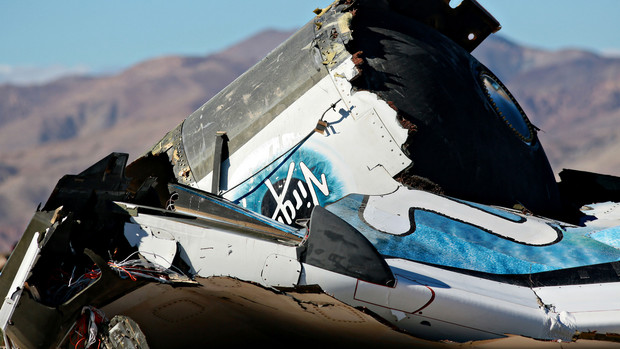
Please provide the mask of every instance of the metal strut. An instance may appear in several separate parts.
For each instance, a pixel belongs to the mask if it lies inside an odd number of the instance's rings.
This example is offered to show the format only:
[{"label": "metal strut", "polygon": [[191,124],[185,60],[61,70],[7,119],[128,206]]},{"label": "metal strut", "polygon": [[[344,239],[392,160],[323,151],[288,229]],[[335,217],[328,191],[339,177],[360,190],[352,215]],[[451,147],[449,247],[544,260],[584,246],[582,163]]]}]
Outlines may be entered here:
[{"label": "metal strut", "polygon": [[225,131],[218,131],[216,134],[214,155],[213,160],[213,171],[211,193],[219,196],[220,186],[220,180],[221,176],[222,168],[221,164],[224,159],[224,152],[226,149],[226,144],[228,139]]}]

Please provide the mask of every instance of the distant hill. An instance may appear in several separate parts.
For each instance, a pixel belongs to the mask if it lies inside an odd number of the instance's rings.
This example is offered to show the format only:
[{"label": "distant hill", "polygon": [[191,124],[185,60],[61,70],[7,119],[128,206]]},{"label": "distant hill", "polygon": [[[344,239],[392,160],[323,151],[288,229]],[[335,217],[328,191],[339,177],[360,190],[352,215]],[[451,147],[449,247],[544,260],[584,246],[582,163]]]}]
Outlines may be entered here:
[{"label": "distant hill", "polygon": [[[181,121],[288,37],[292,32],[265,31],[216,54],[198,57],[161,57],[143,62],[117,74],[103,77],[70,77],[39,86],[23,86],[0,85],[0,230],[0,251],[8,251],[21,234],[39,203],[45,202],[57,181],[66,173],[76,174],[113,151],[128,152],[131,160],[138,157]],[[620,174],[620,158],[614,155],[620,144],[620,59],[612,59],[581,51],[548,52],[520,46],[495,35],[487,40],[473,53],[500,77],[518,99],[534,123],[541,129],[541,139],[556,172],[565,167],[615,174]]]},{"label": "distant hill", "polygon": [[22,233],[39,203],[45,203],[56,183],[65,174],[78,173],[113,151],[130,153],[130,161],[140,156],[192,112],[266,55],[293,33],[271,30],[260,33],[221,52],[201,57],[163,57],[145,61],[117,74],[103,77],[72,77],[37,86],[23,86],[0,85],[0,190],[0,252],[9,250]]}]

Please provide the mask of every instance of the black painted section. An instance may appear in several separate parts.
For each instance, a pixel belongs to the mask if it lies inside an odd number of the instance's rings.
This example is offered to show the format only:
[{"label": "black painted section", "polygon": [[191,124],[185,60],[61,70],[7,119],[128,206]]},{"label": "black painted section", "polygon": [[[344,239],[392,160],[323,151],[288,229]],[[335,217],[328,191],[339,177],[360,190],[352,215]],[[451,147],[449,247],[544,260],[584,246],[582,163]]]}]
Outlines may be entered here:
[{"label": "black painted section", "polygon": [[394,285],[394,277],[389,267],[383,258],[374,247],[360,232],[337,216],[320,206],[316,206],[311,215],[309,236],[303,247],[306,249],[301,252],[300,260],[301,262],[334,272],[377,284],[390,286]]},{"label": "black painted section", "polygon": [[418,131],[412,130],[403,148],[414,163],[404,177],[417,176],[423,177],[440,186],[446,195],[482,203],[511,207],[519,203],[536,214],[554,217],[562,216],[558,187],[546,156],[536,136],[530,145],[521,140],[497,113],[486,95],[480,79],[480,73],[488,70],[457,43],[428,26],[394,10],[401,1],[366,1],[357,1],[357,9],[352,21],[353,39],[348,48],[350,52],[361,52],[361,76],[353,82],[356,89],[373,91],[394,106],[403,125],[414,124]]},{"label": "black painted section", "polygon": [[439,268],[448,270],[462,274],[514,285],[529,287],[540,287],[559,286],[580,285],[610,283],[620,282],[620,262],[605,263],[564,269],[536,273],[528,274],[496,274],[464,269],[419,262]]},{"label": "black painted section", "polygon": [[558,174],[561,180],[559,183],[560,192],[564,203],[575,212],[584,205],[594,203],[611,201],[616,202],[620,202],[620,177],[602,174],[576,170],[564,169]]},{"label": "black painted section", "polygon": [[83,209],[87,202],[94,200],[94,196],[107,197],[113,200],[118,200],[125,197],[129,180],[125,178],[124,173],[128,155],[123,153],[112,153],[77,175],[66,175],[61,178],[54,189],[43,209],[46,211],[53,210],[60,206],[64,206],[64,209],[70,211]]},{"label": "black painted section", "polygon": [[499,30],[500,26],[497,20],[475,1],[471,0],[464,0],[455,8],[450,8],[449,1],[441,0],[411,1],[394,0],[389,0],[389,3],[395,11],[421,22],[435,29],[448,37],[470,52],[472,51],[489,35]]},{"label": "black painted section", "polygon": [[213,166],[212,183],[212,187],[211,192],[216,195],[219,194],[220,188],[220,184],[222,168],[222,161],[228,156],[224,154],[227,153],[227,135],[223,132],[218,132],[216,135],[214,157]]}]

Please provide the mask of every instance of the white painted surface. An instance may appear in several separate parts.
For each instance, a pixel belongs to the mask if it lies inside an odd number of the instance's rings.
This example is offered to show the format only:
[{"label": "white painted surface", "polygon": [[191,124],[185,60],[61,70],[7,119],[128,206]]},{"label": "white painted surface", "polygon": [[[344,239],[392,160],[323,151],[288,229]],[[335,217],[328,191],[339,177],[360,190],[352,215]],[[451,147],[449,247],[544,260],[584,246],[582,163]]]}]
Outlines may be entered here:
[{"label": "white painted surface", "polygon": [[14,277],[0,309],[0,327],[5,334],[6,327],[9,320],[12,316],[21,296],[25,281],[26,281],[33,266],[38,257],[40,250],[38,243],[39,233],[35,232],[30,242],[19,267]]},{"label": "white painted surface", "polygon": [[[297,258],[295,246],[289,246],[221,229],[213,229],[179,222],[162,217],[141,214],[132,218],[134,222],[153,231],[168,231],[181,246],[180,256],[190,265],[192,273],[202,277],[217,276],[229,276],[252,282],[266,285],[262,275],[265,264],[274,255],[284,259],[292,260]],[[299,272],[295,273],[295,268],[276,267],[281,274],[275,282],[286,282],[298,278]],[[268,282],[274,278],[267,278]]]},{"label": "white painted surface", "polygon": [[376,229],[390,234],[399,235],[409,232],[411,224],[409,214],[411,208],[432,212],[466,223],[479,227],[501,237],[529,245],[546,245],[556,242],[560,237],[555,229],[548,225],[546,221],[533,216],[520,216],[523,221],[517,222],[472,206],[451,199],[446,197],[419,190],[413,190],[400,186],[396,192],[386,195],[369,197],[363,216],[366,221]]},{"label": "white painted surface", "polygon": [[[366,91],[351,93],[353,87],[349,81],[356,70],[350,57],[279,114],[276,118],[231,155],[226,165],[230,166],[228,170],[228,187],[232,187],[254,175],[256,171],[293,147],[315,128],[322,115],[329,125],[324,135],[315,132],[307,142],[308,146],[315,147],[336,170],[334,174],[340,177],[340,181],[346,184],[348,193],[381,194],[396,190],[397,183],[391,178],[408,166],[411,162],[400,149],[407,137],[407,131],[398,123],[396,111],[375,95]],[[212,173],[197,182],[197,187],[210,192]],[[236,198],[225,195],[229,200]],[[335,110],[330,107],[335,104]]]},{"label": "white painted surface", "polygon": [[294,258],[276,254],[272,254],[267,257],[263,266],[262,277],[265,285],[280,287],[292,287],[298,284],[299,278],[301,271],[301,264]]},{"label": "white painted surface", "polygon": [[620,202],[615,202],[607,201],[609,202],[595,203],[589,204],[581,208],[581,210],[584,214],[595,217],[597,219],[588,221],[586,223],[587,226],[598,227],[609,227],[616,226],[620,225]]},{"label": "white painted surface", "polygon": [[165,268],[170,268],[176,254],[177,249],[177,245],[171,233],[163,231],[159,231],[155,236],[148,227],[142,227],[138,224],[126,223],[125,225],[124,234],[129,243],[132,247],[137,247],[139,252],[150,262],[158,264]]},{"label": "white painted surface", "polygon": [[422,310],[433,302],[435,295],[434,290],[430,287],[407,277],[396,274],[396,285],[393,287],[389,287],[370,283],[359,280],[355,292],[354,297],[357,301],[378,305],[376,306],[387,307],[393,311],[398,311],[404,313],[414,313]]},{"label": "white painted surface", "polygon": [[388,259],[389,264],[398,279],[396,287],[392,288],[364,283],[353,278],[341,275],[304,264],[301,283],[318,284],[328,293],[340,300],[353,306],[365,307],[399,327],[415,335],[421,335],[427,338],[439,340],[446,339],[457,341],[498,338],[506,334],[517,334],[537,338],[570,340],[576,328],[567,319],[572,315],[550,312],[541,307],[535,294],[529,287],[522,287],[469,276],[401,259]]},{"label": "white painted surface", "polygon": [[595,331],[602,332],[620,333],[620,282],[609,283],[545,287],[534,288],[534,290],[544,303],[552,307],[557,312],[569,312],[574,318],[575,324],[580,331]]}]

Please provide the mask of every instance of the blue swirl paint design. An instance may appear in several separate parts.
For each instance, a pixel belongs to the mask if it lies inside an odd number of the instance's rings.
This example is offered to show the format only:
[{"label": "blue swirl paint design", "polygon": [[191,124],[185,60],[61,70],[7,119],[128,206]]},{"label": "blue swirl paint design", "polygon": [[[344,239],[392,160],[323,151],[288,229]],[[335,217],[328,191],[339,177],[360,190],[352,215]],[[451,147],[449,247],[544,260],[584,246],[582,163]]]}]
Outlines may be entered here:
[{"label": "blue swirl paint design", "polygon": [[[364,203],[364,196],[355,194],[346,197],[328,206],[327,209],[344,218],[368,238],[378,250],[383,255],[446,266],[498,274],[526,274],[616,261],[620,260],[620,229],[616,228],[592,234],[593,228],[583,227],[562,228],[563,239],[557,243],[545,246],[531,246],[512,241],[489,233],[477,227],[428,211],[416,210],[414,216],[416,229],[412,234],[399,236],[383,233],[373,228],[360,218]],[[496,212],[496,208],[487,207],[489,212]],[[509,216],[514,214],[506,212]]]},{"label": "blue swirl paint design", "polygon": [[261,169],[251,178],[239,186],[230,191],[227,196],[235,203],[239,204],[248,209],[287,224],[293,224],[296,220],[308,218],[313,207],[317,205],[324,206],[348,194],[346,186],[343,181],[336,162],[315,149],[312,141],[301,144],[295,147],[265,168]]}]

